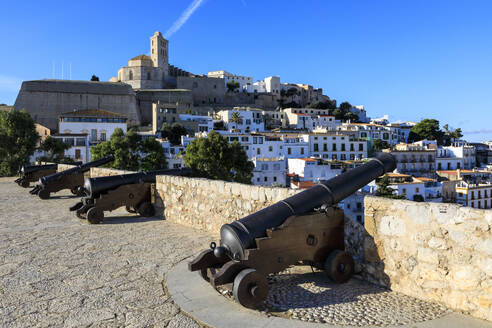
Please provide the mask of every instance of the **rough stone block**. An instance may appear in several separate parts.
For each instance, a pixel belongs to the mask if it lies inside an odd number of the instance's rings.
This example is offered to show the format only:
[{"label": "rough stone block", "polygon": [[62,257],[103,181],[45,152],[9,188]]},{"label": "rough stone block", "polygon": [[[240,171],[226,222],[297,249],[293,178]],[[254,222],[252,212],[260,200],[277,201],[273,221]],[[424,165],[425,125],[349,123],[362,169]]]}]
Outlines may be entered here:
[{"label": "rough stone block", "polygon": [[428,243],[429,247],[441,250],[447,249],[446,240],[442,238],[436,238],[434,237],[430,239]]},{"label": "rough stone block", "polygon": [[407,206],[406,213],[409,218],[416,224],[423,225],[428,225],[429,223],[429,206],[418,203],[418,205],[413,205]]},{"label": "rough stone block", "polygon": [[394,217],[395,216],[385,216],[383,217],[382,217],[380,222],[379,229],[380,233],[384,235],[395,236],[402,236],[404,235],[406,231],[406,227],[405,223],[402,219]]},{"label": "rough stone block", "polygon": [[477,288],[480,282],[480,273],[479,275],[480,270],[471,265],[465,265],[467,266],[462,266],[453,270],[450,274],[450,283],[457,287],[458,289],[463,290],[469,290],[467,291],[473,290]]},{"label": "rough stone block", "polygon": [[439,262],[438,257],[438,253],[432,250],[425,248],[419,247],[417,250],[417,259],[420,261],[426,262],[434,264],[438,264]]}]

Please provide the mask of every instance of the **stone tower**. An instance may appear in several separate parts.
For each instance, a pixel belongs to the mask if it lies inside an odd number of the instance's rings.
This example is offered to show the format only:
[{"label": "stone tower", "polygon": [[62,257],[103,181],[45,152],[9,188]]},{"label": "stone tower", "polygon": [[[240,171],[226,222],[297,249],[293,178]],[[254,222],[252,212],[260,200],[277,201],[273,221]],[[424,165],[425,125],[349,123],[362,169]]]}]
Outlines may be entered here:
[{"label": "stone tower", "polygon": [[151,56],[153,63],[154,67],[158,67],[163,69],[164,71],[168,72],[168,40],[164,39],[160,31],[156,31],[151,38]]}]

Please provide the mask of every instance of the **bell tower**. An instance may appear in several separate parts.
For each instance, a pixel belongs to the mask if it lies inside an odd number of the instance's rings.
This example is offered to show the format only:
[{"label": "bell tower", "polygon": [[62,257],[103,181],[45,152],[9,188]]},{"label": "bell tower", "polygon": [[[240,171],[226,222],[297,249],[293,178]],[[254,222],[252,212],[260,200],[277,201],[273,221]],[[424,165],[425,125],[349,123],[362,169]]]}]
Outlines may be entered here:
[{"label": "bell tower", "polygon": [[151,42],[151,56],[153,63],[154,67],[163,68],[166,72],[168,68],[168,40],[164,39],[160,31],[156,31],[152,37],[150,38]]}]

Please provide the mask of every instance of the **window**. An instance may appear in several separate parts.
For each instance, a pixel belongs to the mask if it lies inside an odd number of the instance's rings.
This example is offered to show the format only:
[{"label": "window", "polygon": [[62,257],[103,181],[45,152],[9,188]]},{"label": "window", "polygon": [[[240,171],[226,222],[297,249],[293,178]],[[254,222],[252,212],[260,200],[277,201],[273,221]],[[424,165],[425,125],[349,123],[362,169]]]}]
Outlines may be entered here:
[{"label": "window", "polygon": [[304,154],[304,149],[305,148],[301,147],[301,154]]},{"label": "window", "polygon": [[359,151],[363,151],[363,144],[361,143],[359,143],[359,147],[358,145],[359,149]]},{"label": "window", "polygon": [[342,144],[341,147],[341,151],[345,151],[346,149],[345,144]]},{"label": "window", "polygon": [[253,137],[253,144],[257,144],[258,142],[258,138],[257,137]]},{"label": "window", "polygon": [[346,155],[345,154],[341,154],[341,156],[340,156],[342,161],[345,160],[346,160]]},{"label": "window", "polygon": [[263,138],[262,137],[258,137],[258,142],[259,144],[263,144]]},{"label": "window", "polygon": [[324,143],[323,146],[323,151],[326,151],[324,152],[328,151],[328,148],[326,143]]},{"label": "window", "polygon": [[261,153],[261,149],[259,148],[257,148],[257,155],[260,155]]},{"label": "window", "polygon": [[106,141],[106,133],[105,132],[101,132],[100,136],[100,140],[102,141]]},{"label": "window", "polygon": [[416,190],[416,193],[419,193],[419,188],[417,186]]},{"label": "window", "polygon": [[265,183],[266,182],[268,181],[268,177],[265,176],[264,179]]},{"label": "window", "polygon": [[277,177],[275,175],[273,178],[274,183],[275,182],[277,181]]},{"label": "window", "polygon": [[361,225],[362,223],[362,216],[361,215],[357,215],[357,223],[358,221]]},{"label": "window", "polygon": [[350,160],[354,160],[355,158],[355,154],[350,154]]},{"label": "window", "polygon": [[85,138],[77,138],[76,141],[76,146],[84,146],[86,145],[85,140]]},{"label": "window", "polygon": [[75,157],[76,159],[80,159],[81,157],[81,151],[80,149],[76,149],[75,152]]},{"label": "window", "polygon": [[272,152],[273,150],[273,146],[269,146],[268,148],[269,152]]},{"label": "window", "polygon": [[241,141],[244,142],[248,142],[249,140],[249,138],[247,137],[241,137]]},{"label": "window", "polygon": [[335,143],[333,144],[332,145],[332,151],[337,151],[337,148]]},{"label": "window", "polygon": [[174,163],[173,166],[174,169],[179,169],[181,166],[181,164],[179,163]]},{"label": "window", "polygon": [[332,158],[333,160],[337,160],[337,155],[336,154],[332,154]]},{"label": "window", "polygon": [[354,151],[354,145],[352,142],[350,145],[350,151]]},{"label": "window", "polygon": [[319,151],[318,146],[318,144],[314,144],[313,147],[314,147],[313,150],[314,151],[316,152]]},{"label": "window", "polygon": [[286,150],[288,150],[288,155],[291,155],[291,148],[290,147]]},{"label": "window", "polygon": [[261,170],[268,170],[268,164],[261,164]]},{"label": "window", "polygon": [[406,192],[406,188],[402,188],[402,193],[405,194],[406,194],[407,190]]},{"label": "window", "polygon": [[280,170],[280,164],[273,164],[273,170]]},{"label": "window", "polygon": [[96,141],[97,139],[97,129],[91,129],[91,141]]}]

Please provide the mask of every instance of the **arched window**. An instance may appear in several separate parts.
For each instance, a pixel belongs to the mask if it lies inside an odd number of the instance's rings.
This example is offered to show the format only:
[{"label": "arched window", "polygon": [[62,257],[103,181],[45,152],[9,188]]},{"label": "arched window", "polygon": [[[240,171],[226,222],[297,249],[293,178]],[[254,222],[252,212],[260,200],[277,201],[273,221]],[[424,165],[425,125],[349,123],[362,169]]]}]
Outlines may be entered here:
[{"label": "arched window", "polygon": [[130,69],[129,76],[129,80],[133,80],[133,73]]}]

